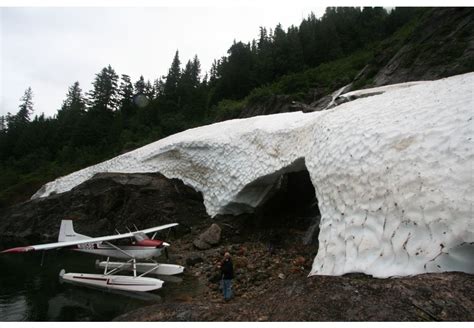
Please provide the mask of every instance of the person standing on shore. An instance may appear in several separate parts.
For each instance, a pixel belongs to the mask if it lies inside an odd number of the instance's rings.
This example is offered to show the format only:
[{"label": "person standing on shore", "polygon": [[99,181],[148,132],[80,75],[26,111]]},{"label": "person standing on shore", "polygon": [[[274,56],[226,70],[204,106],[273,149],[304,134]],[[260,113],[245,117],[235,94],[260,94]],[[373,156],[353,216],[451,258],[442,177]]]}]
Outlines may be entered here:
[{"label": "person standing on shore", "polygon": [[233,269],[233,265],[229,251],[224,254],[224,259],[221,264],[221,275],[223,283],[223,294],[225,301],[229,301],[232,296],[232,279],[234,278]]}]

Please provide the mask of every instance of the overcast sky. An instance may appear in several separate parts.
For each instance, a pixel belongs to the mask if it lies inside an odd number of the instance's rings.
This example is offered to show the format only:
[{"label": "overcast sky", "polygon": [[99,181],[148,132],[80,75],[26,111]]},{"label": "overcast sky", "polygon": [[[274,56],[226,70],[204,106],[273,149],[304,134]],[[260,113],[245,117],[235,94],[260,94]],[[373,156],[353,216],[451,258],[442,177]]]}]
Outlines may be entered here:
[{"label": "overcast sky", "polygon": [[29,85],[33,89],[35,114],[45,113],[48,117],[54,115],[64,99],[69,86],[78,80],[84,92],[89,91],[95,75],[105,66],[110,64],[118,74],[129,74],[135,82],[141,74],[147,79],[153,80],[167,73],[176,50],[178,49],[182,64],[197,54],[201,62],[203,72],[208,71],[213,60],[225,55],[233,40],[249,41],[258,37],[259,26],[273,28],[280,22],[284,29],[293,24],[298,25],[312,10],[319,18],[325,8],[300,6],[288,0],[288,6],[246,7],[221,8],[207,7],[90,8],[0,8],[0,115],[17,112],[20,98]]}]

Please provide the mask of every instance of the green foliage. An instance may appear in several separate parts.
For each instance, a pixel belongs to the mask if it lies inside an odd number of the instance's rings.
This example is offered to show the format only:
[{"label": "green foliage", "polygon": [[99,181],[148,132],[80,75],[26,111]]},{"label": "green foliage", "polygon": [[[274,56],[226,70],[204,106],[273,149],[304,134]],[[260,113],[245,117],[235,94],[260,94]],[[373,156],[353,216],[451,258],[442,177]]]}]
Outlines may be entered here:
[{"label": "green foliage", "polygon": [[238,118],[238,116],[242,111],[246,105],[246,101],[238,101],[226,99],[220,101],[218,105],[213,108],[213,114],[212,112],[213,118],[217,121],[221,121],[225,120]]},{"label": "green foliage", "polygon": [[117,90],[118,76],[113,68],[109,65],[108,67],[103,68],[101,72],[97,74],[95,79],[93,83],[93,90],[89,94],[89,104],[92,109],[98,111],[112,111],[116,109],[118,100],[117,97]]},{"label": "green foliage", "polygon": [[181,75],[179,53],[177,49],[174,57],[165,82],[164,87],[164,92],[166,97],[168,101],[171,101],[176,103],[179,101],[178,88],[178,83],[180,79]]},{"label": "green foliage", "polygon": [[22,102],[19,107],[19,110],[16,116],[17,116],[17,122],[22,124],[26,124],[30,120],[30,116],[33,111],[33,101],[32,103],[33,93],[31,87],[28,87],[25,92],[23,97],[21,99]]},{"label": "green foliage", "polygon": [[251,105],[252,105],[265,102],[273,96],[273,95],[281,93],[281,90],[278,89],[275,84],[269,84],[253,89],[250,93],[245,99],[246,104]]},{"label": "green foliage", "polygon": [[295,99],[301,98],[302,95],[315,88],[323,89],[329,92],[335,89],[351,82],[356,75],[372,58],[372,51],[364,50],[366,51],[359,51],[348,57],[319,65],[318,67],[310,69],[297,73],[289,74],[282,77],[275,82],[271,84],[254,89],[245,100],[248,105],[264,102],[274,95],[279,94],[291,95]]}]

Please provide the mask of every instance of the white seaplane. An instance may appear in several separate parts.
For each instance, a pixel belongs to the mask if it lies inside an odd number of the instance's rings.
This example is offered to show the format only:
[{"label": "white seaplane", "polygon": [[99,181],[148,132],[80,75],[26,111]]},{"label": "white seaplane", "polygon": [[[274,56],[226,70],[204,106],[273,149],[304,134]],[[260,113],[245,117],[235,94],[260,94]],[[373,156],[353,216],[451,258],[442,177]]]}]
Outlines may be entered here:
[{"label": "white seaplane", "polygon": [[[159,279],[145,276],[150,274],[161,275],[174,275],[184,272],[184,267],[179,265],[158,263],[152,259],[158,256],[171,245],[160,240],[154,239],[158,231],[170,228],[179,225],[175,223],[127,233],[100,237],[90,237],[76,233],[73,228],[73,222],[69,220],[62,220],[58,238],[58,242],[54,243],[17,247],[5,250],[0,253],[18,253],[45,250],[68,247],[73,250],[107,257],[106,261],[97,262],[97,266],[104,269],[103,274],[73,273],[65,273],[64,269],[59,273],[64,281],[109,289],[143,292],[160,289],[165,281]],[[113,244],[109,242],[125,238],[134,238],[133,242],[125,246]],[[131,271],[134,275],[117,275],[118,271]],[[125,262],[111,262],[110,258],[128,260]],[[152,238],[148,238],[147,233],[154,233]],[[137,263],[137,260],[149,261]]]}]

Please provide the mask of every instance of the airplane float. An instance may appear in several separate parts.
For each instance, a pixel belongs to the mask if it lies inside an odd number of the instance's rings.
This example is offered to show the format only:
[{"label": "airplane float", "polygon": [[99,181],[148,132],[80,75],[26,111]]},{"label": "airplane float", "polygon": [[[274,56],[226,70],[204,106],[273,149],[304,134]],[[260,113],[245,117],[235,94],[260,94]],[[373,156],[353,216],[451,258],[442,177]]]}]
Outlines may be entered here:
[{"label": "airplane float", "polygon": [[[34,251],[47,250],[67,247],[72,250],[107,257],[106,261],[97,262],[98,267],[104,269],[103,274],[73,273],[66,273],[64,269],[59,273],[62,279],[68,282],[77,283],[94,287],[101,287],[109,289],[144,292],[160,289],[165,281],[159,279],[145,276],[150,274],[161,275],[174,275],[184,272],[184,267],[179,265],[158,263],[152,259],[157,257],[171,245],[160,240],[154,239],[157,231],[171,228],[179,224],[173,223],[128,233],[97,237],[91,237],[79,234],[74,231],[72,220],[62,220],[58,238],[58,242],[45,244],[17,247],[5,250],[0,253],[20,253]],[[112,244],[111,241],[125,238],[135,238],[132,243],[125,246]],[[133,275],[116,275],[121,271],[132,271]],[[111,262],[110,258],[128,260],[124,262]],[[152,238],[147,237],[148,233],[154,233]],[[142,260],[147,262],[136,262]]]}]

